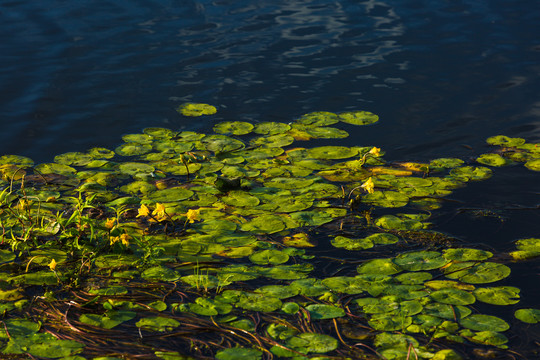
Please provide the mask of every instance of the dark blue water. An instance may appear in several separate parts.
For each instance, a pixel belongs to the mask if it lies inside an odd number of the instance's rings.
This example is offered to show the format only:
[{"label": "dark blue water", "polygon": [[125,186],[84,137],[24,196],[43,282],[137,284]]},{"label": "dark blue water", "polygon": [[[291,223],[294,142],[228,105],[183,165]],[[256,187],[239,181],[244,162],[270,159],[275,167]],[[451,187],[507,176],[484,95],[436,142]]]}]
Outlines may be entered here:
[{"label": "dark blue water", "polygon": [[355,109],[369,110],[382,116],[379,125],[359,130],[349,141],[361,144],[378,144],[394,158],[428,158],[468,153],[461,145],[482,146],[486,137],[501,133],[538,141],[540,133],[540,6],[537,1],[334,1],[112,1],[108,0],[52,1],[4,1],[0,2],[0,125],[0,154],[12,153],[30,156],[36,161],[50,161],[55,154],[98,146],[115,147],[122,134],[136,132],[147,126],[208,130],[215,120],[182,118],[173,109],[184,101],[208,102],[219,107],[218,119],[290,121],[304,113],[317,110],[340,111]]},{"label": "dark blue water", "polygon": [[[523,137],[530,141],[540,142],[540,5],[537,0],[508,1],[496,0],[431,1],[411,0],[365,1],[233,0],[203,1],[108,0],[46,1],[0,0],[0,154],[26,155],[38,162],[50,162],[55,155],[70,151],[83,151],[95,146],[116,147],[125,133],[136,133],[149,126],[205,131],[220,120],[275,121],[288,122],[310,111],[368,110],[381,116],[381,122],[371,127],[347,128],[351,135],[344,145],[377,145],[386,151],[387,160],[421,160],[454,156],[468,159],[488,150],[484,139],[499,134]],[[512,240],[540,236],[538,210],[510,210],[514,207],[533,207],[540,203],[540,174],[517,167],[496,170],[495,178],[457,191],[453,197],[462,204],[444,207],[438,227],[466,241],[493,246],[502,251],[513,250]],[[539,262],[516,265],[520,272],[510,280],[521,283],[526,306],[537,306]],[[186,101],[209,103],[218,106],[218,114],[211,118],[182,118],[174,108]],[[458,209],[478,207],[504,211],[506,218],[475,217]]]}]

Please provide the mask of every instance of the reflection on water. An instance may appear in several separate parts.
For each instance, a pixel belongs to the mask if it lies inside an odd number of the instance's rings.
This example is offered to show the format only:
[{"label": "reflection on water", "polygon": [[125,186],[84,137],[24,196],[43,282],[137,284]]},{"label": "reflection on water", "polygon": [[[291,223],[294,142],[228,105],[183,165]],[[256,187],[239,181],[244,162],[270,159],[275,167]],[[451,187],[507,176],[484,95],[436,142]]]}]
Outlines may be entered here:
[{"label": "reflection on water", "polygon": [[129,2],[125,1],[29,2],[20,0],[0,3],[3,20],[1,26],[0,109],[3,132],[0,136],[0,152],[28,155],[38,161],[48,161],[55,154],[99,145],[113,147],[122,134],[138,131],[147,126],[196,129],[211,126],[210,120],[192,122],[178,116],[173,109],[178,103],[189,100],[208,102],[221,107],[220,118],[287,121],[312,110],[342,111],[352,109],[366,109],[382,115],[381,125],[358,133],[354,140],[362,144],[367,139],[378,144],[397,157],[431,157],[462,151],[461,143],[478,146],[485,137],[534,121],[538,115],[531,111],[538,88],[538,46],[535,29],[539,15],[532,0],[509,5],[501,1],[465,1],[458,4],[442,2],[356,1],[237,1]]}]

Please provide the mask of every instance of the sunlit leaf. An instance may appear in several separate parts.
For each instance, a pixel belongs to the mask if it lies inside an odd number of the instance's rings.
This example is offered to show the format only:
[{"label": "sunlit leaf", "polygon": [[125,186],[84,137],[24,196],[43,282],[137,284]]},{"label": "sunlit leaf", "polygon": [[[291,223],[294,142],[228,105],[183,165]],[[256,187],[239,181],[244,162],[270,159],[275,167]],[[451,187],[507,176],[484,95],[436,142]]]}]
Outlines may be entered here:
[{"label": "sunlit leaf", "polygon": [[540,322],[540,309],[526,308],[524,309],[520,309],[516,310],[514,316],[518,319],[526,323],[535,324],[539,322]]},{"label": "sunlit leaf", "polygon": [[206,104],[200,103],[185,103],[180,105],[177,109],[178,112],[185,116],[197,117],[198,116],[216,114],[217,110],[214,106]]},{"label": "sunlit leaf", "polygon": [[491,331],[502,332],[508,330],[510,326],[503,320],[497,317],[489,315],[479,314],[474,314],[466,317],[460,320],[460,324],[465,327],[472,330],[479,331]]},{"label": "sunlit leaf", "polygon": [[473,293],[476,298],[480,301],[491,304],[498,305],[509,305],[514,304],[519,302],[519,297],[520,289],[515,287],[507,286],[500,287],[494,287],[480,288],[476,289]]}]

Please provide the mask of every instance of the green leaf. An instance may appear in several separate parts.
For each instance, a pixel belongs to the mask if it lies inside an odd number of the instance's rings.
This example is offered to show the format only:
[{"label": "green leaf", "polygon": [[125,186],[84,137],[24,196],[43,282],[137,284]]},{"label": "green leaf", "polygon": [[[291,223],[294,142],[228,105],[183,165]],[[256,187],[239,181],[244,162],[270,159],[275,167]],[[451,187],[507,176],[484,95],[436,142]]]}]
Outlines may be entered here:
[{"label": "green leaf", "polygon": [[131,311],[123,310],[116,311],[112,310],[108,310],[104,315],[92,314],[82,314],[79,319],[81,322],[95,326],[101,327],[106,329],[110,329],[115,327],[119,325],[124,322],[128,321],[136,317],[136,313]]},{"label": "green leaf", "polygon": [[476,161],[480,163],[485,165],[497,167],[504,166],[510,164],[510,161],[507,159],[498,154],[483,154],[476,158]]},{"label": "green leaf", "polygon": [[245,147],[244,143],[240,141],[224,135],[206,135],[201,141],[202,144],[204,144],[206,150],[211,151],[217,154],[225,153],[241,149]]},{"label": "green leaf", "polygon": [[214,106],[202,103],[184,103],[179,106],[176,110],[180,113],[185,116],[196,117],[204,115],[210,115],[214,114],[218,111]]},{"label": "green leaf", "polygon": [[515,287],[507,286],[500,287],[496,287],[480,288],[476,289],[473,293],[479,301],[495,305],[509,305],[514,304],[519,302],[519,297],[520,289]]},{"label": "green leaf", "polygon": [[221,350],[216,353],[216,359],[221,360],[257,360],[262,358],[262,351],[256,349],[250,348],[235,347]]},{"label": "green leaf", "polygon": [[174,187],[155,191],[147,195],[147,199],[153,201],[157,203],[163,203],[174,202],[187,199],[193,196],[194,192],[190,190],[186,189],[182,187]]},{"label": "green leaf", "polygon": [[307,156],[312,158],[319,159],[343,159],[352,157],[358,154],[358,150],[354,148],[350,148],[341,146],[323,146],[321,147],[317,147],[307,150]]},{"label": "green leaf", "polygon": [[157,316],[155,317],[149,317],[140,319],[135,325],[138,327],[149,331],[168,332],[172,331],[172,330],[177,327],[181,325],[176,319],[169,318]]},{"label": "green leaf", "polygon": [[411,271],[415,271],[430,270],[439,268],[447,264],[449,261],[443,257],[441,255],[439,252],[431,251],[417,251],[415,252],[411,252],[400,254],[394,258],[394,262],[400,267],[406,270]]},{"label": "green leaf", "polygon": [[444,269],[445,276],[451,279],[456,279],[463,282],[472,284],[491,283],[500,280],[509,276],[511,271],[510,268],[502,264],[490,262],[477,263],[473,262],[462,262],[460,263],[455,263]]},{"label": "green leaf", "polygon": [[373,247],[374,245],[372,241],[366,238],[362,239],[352,239],[347,237],[341,236],[335,236],[331,241],[332,245],[337,248],[343,248],[347,250],[363,250],[368,249]]},{"label": "green leaf", "polygon": [[269,135],[274,135],[284,133],[291,129],[290,125],[284,123],[272,122],[262,122],[257,124],[256,124],[254,129],[252,131],[258,134]]},{"label": "green leaf", "polygon": [[248,134],[252,131],[254,127],[251,123],[238,121],[229,121],[225,122],[221,122],[216,124],[213,128],[214,132],[221,134],[242,135]]},{"label": "green leaf", "polygon": [[358,266],[357,271],[361,274],[373,274],[390,275],[398,273],[404,270],[391,259],[386,258],[384,259],[373,259],[369,260]]},{"label": "green leaf", "polygon": [[474,314],[466,317],[460,320],[460,324],[465,327],[472,330],[479,331],[491,331],[502,332],[508,330],[510,326],[503,320],[497,317],[489,315],[479,314]]},{"label": "green leaf", "polygon": [[289,255],[281,251],[274,249],[266,249],[268,250],[263,250],[255,253],[249,256],[249,259],[254,263],[259,265],[280,264],[286,263],[289,259]]},{"label": "green leaf", "polygon": [[257,233],[265,233],[270,234],[278,232],[283,230],[286,228],[286,224],[283,222],[282,217],[275,215],[261,215],[255,217],[249,221],[241,225],[240,228],[243,231],[247,231]]},{"label": "green leaf", "polygon": [[286,345],[291,348],[297,351],[305,354],[312,353],[324,353],[332,351],[338,348],[338,341],[334,338],[328,335],[319,334],[315,333],[302,333],[292,337],[287,340]]},{"label": "green leaf", "polygon": [[524,165],[529,169],[535,171],[540,171],[540,159],[533,159],[535,160],[530,160],[525,163]]},{"label": "green leaf", "polygon": [[376,206],[391,208],[402,207],[406,205],[409,201],[409,197],[401,193],[394,191],[376,191],[372,193],[364,195],[362,198],[362,202],[363,202]]},{"label": "green leaf", "polygon": [[492,252],[477,249],[465,248],[454,248],[450,249],[445,249],[443,252],[443,257],[448,260],[461,261],[482,261],[487,259],[493,256]]},{"label": "green leaf", "polygon": [[367,125],[372,124],[378,121],[379,117],[372,113],[365,111],[356,111],[352,112],[344,112],[339,114],[339,120],[343,122],[355,125]]},{"label": "green leaf", "polygon": [[506,147],[515,147],[521,145],[525,143],[525,139],[519,138],[513,138],[506,136],[502,135],[498,135],[498,136],[489,137],[486,141],[488,144],[493,145],[498,145]]},{"label": "green leaf", "polygon": [[296,287],[293,287],[289,285],[266,285],[255,290],[256,293],[264,294],[275,297],[280,299],[284,299],[292,297],[297,295],[300,293],[300,289]]},{"label": "green leaf", "polygon": [[539,322],[540,322],[540,309],[527,308],[525,309],[519,309],[515,311],[514,316],[518,319],[526,323],[535,324]]},{"label": "green leaf", "polygon": [[471,294],[465,291],[453,288],[440,289],[442,290],[435,291],[429,294],[433,299],[440,303],[455,305],[466,305],[473,304],[477,299]]},{"label": "green leaf", "polygon": [[341,317],[345,315],[345,311],[341,308],[332,305],[320,304],[311,304],[306,307],[310,314],[312,319],[318,320],[325,319],[329,319]]}]

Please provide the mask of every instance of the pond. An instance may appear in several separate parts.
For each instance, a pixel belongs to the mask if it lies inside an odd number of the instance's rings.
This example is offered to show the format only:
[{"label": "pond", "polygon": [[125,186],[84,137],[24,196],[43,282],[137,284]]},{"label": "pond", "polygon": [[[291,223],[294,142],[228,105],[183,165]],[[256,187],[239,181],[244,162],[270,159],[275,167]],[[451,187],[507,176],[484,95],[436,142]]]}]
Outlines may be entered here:
[{"label": "pond", "polygon": [[[538,6],[530,0],[514,4],[500,1],[427,2],[423,1],[204,1],[131,3],[122,1],[34,2],[12,1],[2,3],[1,45],[0,150],[1,161],[2,191],[1,297],[5,328],[0,337],[4,356],[87,359],[143,355],[158,359],[195,358],[344,357],[429,358],[536,357],[540,340],[538,291],[539,217],[538,144],[540,140]],[[188,103],[214,105],[216,111],[199,117],[185,112]]]}]

